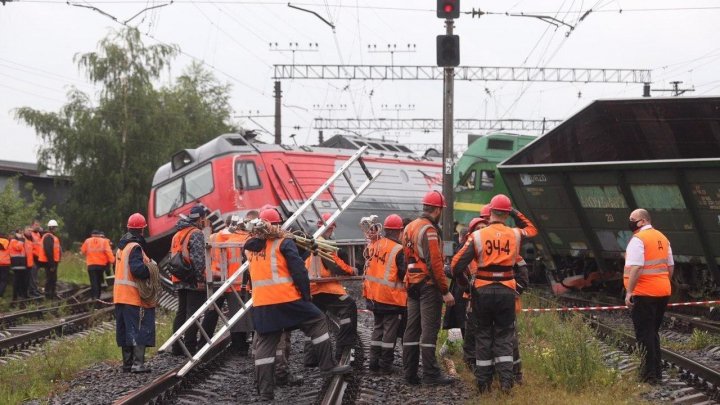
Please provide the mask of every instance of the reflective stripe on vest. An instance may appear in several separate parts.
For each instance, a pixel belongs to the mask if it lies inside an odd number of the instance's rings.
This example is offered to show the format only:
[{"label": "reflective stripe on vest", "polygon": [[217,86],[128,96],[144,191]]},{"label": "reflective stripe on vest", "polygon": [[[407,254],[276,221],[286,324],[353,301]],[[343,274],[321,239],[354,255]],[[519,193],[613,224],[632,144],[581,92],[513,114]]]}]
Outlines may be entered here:
[{"label": "reflective stripe on vest", "polygon": [[398,306],[407,306],[407,294],[405,290],[404,282],[398,278],[398,270],[396,264],[397,255],[403,247],[399,244],[386,238],[382,238],[379,240],[371,243],[368,247],[371,253],[363,287],[363,294],[366,298],[380,303]]},{"label": "reflective stripe on vest", "polygon": [[[521,234],[517,228],[510,228],[500,224],[502,228],[498,229],[492,224],[485,228],[474,231],[471,236],[473,239],[473,245],[478,265],[477,274],[487,273],[492,280],[484,280],[479,276],[475,278],[474,288],[479,288],[494,284],[501,284],[515,291],[516,283],[514,279],[514,274],[510,271],[493,272],[488,270],[495,266],[506,267],[511,270],[518,258],[521,239]],[[491,259],[484,257],[485,249],[482,235],[494,232],[498,234],[501,232],[506,233],[509,228],[513,233],[515,245],[511,247],[507,246],[510,250],[505,257],[498,257],[499,263],[494,262],[490,263]],[[496,276],[492,273],[500,273],[500,278],[496,280]],[[505,275],[511,273],[511,278]],[[502,252],[502,245],[499,250]]]},{"label": "reflective stripe on vest", "polygon": [[[637,283],[632,293],[633,295],[646,296],[669,296],[671,292],[668,263],[669,240],[660,232],[653,228],[649,228],[637,232],[633,237],[638,238],[643,244],[644,252],[643,265],[639,270],[639,275]],[[630,267],[624,268],[624,283],[626,289],[628,287],[630,275]]]},{"label": "reflective stripe on vest", "polygon": [[270,261],[271,279],[259,280],[253,280],[253,287],[262,287],[275,285],[283,283],[287,283],[292,282],[292,277],[280,277],[277,262],[277,251],[283,239],[277,239],[273,241],[270,254]]},{"label": "reflective stripe on vest", "polygon": [[[130,242],[122,250],[118,249],[116,257],[115,276],[113,291],[113,299],[115,304],[124,304],[138,306],[142,306],[148,308],[153,307],[142,302],[139,291],[132,275],[129,261],[130,255],[133,249],[141,246],[135,242]],[[142,258],[144,263],[148,263],[150,259],[145,254],[141,247]]]},{"label": "reflective stripe on vest", "polygon": [[302,298],[298,290],[294,284],[285,258],[280,252],[280,246],[285,239],[282,238],[271,241],[267,241],[264,251],[254,252],[248,252],[249,267],[253,288],[253,305],[257,307],[267,305],[271,305],[297,301]]}]

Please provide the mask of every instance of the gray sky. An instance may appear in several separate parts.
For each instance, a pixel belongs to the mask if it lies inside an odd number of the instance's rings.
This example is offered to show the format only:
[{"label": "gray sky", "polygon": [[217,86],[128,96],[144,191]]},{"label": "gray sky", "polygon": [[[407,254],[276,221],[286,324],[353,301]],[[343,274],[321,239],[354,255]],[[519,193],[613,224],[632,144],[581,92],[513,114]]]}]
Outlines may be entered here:
[{"label": "gray sky", "polygon": [[[185,54],[175,60],[170,75],[177,74],[195,58],[209,64],[218,78],[233,85],[231,104],[238,115],[258,111],[262,115],[273,114],[272,64],[292,62],[292,52],[272,52],[268,44],[277,42],[283,50],[296,41],[303,50],[311,43],[319,43],[319,52],[296,52],[295,63],[323,64],[351,63],[390,64],[390,54],[368,52],[368,45],[375,44],[379,50],[396,43],[399,50],[415,43],[416,53],[395,53],[394,64],[435,65],[435,36],[444,33],[443,21],[435,17],[435,1],[307,0],[293,4],[315,11],[336,25],[335,31],[311,14],[289,8],[286,1],[181,1],[137,16],[131,23],[158,40],[179,45]],[[567,0],[499,1],[462,0],[462,10],[480,9],[500,13],[543,13],[576,26],[568,37],[566,27],[558,28],[536,19],[489,15],[474,19],[464,14],[456,22],[456,32],[461,37],[461,65],[602,68],[652,68],[653,88],[669,88],[668,81],[681,80],[697,89],[692,95],[720,95],[720,28],[720,0],[666,0]],[[109,30],[120,26],[94,10],[66,5],[65,0],[26,0],[0,7],[0,160],[34,161],[39,141],[32,130],[14,120],[13,109],[22,105],[55,112],[64,102],[67,89],[72,85],[89,92],[95,91],[72,62],[75,54],[96,50],[96,44]],[[292,143],[287,136],[295,132],[299,143],[316,143],[318,134],[312,127],[314,117],[355,118],[442,118],[442,81],[295,81],[283,82],[284,108],[283,130],[285,143]],[[641,96],[642,86],[638,84],[601,84],[474,82],[457,81],[455,118],[566,118],[596,98]],[[165,3],[153,0],[101,1],[78,0],[78,4],[94,6],[124,21],[146,7]],[[441,133],[389,132],[386,136],[407,143],[440,143]],[[258,123],[272,132],[273,118],[256,118]],[[316,110],[317,106],[347,106],[341,111]],[[249,128],[259,128],[255,123],[240,118],[236,120]],[[456,143],[466,142],[466,133],[456,133]],[[581,21],[577,19],[590,9],[594,10]],[[392,110],[399,103],[404,111]],[[144,36],[148,44],[156,41]]]}]

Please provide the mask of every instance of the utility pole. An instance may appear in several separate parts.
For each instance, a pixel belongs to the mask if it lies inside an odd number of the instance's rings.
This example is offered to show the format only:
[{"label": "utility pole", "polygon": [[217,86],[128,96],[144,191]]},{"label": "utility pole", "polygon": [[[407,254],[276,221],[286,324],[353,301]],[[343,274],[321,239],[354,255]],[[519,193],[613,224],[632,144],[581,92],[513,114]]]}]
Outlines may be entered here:
[{"label": "utility pole", "polygon": [[281,83],[278,79],[274,83],[275,110],[275,121],[274,119],[275,127],[275,138],[274,143],[279,145],[282,141],[281,124],[281,112],[282,100]]},{"label": "utility pole", "polygon": [[[446,257],[452,256],[453,252],[454,214],[453,216],[454,204],[454,189],[453,185],[454,155],[453,147],[454,79],[454,68],[445,66],[444,69],[443,92],[443,179],[442,191],[446,201],[446,206],[443,210],[442,238],[444,242],[444,253]],[[453,35],[454,21],[452,18],[445,19],[446,35]]]}]

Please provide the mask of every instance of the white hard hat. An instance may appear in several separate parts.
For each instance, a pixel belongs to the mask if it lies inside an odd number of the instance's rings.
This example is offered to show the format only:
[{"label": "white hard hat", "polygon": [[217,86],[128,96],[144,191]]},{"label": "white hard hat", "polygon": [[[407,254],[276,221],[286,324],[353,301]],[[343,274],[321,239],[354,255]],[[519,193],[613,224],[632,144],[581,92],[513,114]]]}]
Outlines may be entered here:
[{"label": "white hard hat", "polygon": [[58,224],[56,220],[53,219],[49,221],[47,225],[49,227],[58,227]]}]

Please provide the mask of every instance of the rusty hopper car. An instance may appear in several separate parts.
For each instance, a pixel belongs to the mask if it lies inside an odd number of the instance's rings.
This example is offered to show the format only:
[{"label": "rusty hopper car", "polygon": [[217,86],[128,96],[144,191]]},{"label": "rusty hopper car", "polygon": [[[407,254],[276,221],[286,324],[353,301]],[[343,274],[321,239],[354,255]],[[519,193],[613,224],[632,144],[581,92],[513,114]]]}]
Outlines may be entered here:
[{"label": "rusty hopper car", "polygon": [[498,166],[507,185],[514,203],[538,225],[540,233],[536,239],[539,267],[544,269],[556,294],[572,288],[605,288],[621,290],[625,248],[631,235],[627,222],[632,209],[641,207],[649,210],[654,225],[670,238],[676,264],[673,288],[679,295],[696,297],[716,293],[720,275],[720,98],[652,98],[596,101]]}]

